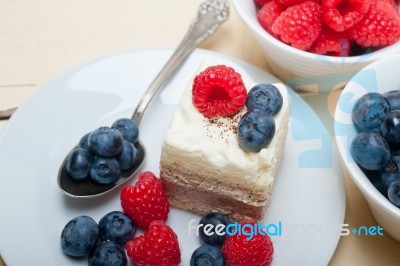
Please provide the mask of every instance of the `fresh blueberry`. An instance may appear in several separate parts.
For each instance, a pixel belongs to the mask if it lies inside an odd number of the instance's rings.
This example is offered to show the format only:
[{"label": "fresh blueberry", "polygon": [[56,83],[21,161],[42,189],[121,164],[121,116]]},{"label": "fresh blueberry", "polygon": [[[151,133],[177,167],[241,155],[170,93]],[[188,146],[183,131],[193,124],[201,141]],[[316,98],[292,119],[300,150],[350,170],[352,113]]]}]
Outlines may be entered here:
[{"label": "fresh blueberry", "polygon": [[238,124],[237,131],[239,144],[241,148],[247,151],[254,152],[258,152],[269,144],[273,138],[275,134],[275,122],[273,118],[269,113],[256,109],[257,110],[246,112],[248,113],[244,114]]},{"label": "fresh blueberry", "polygon": [[396,149],[400,147],[400,110],[395,110],[390,112],[385,116],[385,117],[381,126],[381,129],[382,135],[388,143],[392,148]]},{"label": "fresh blueberry", "polygon": [[69,154],[67,158],[66,166],[66,170],[68,174],[68,176],[72,178],[72,179],[79,180],[85,179],[88,175],[91,167],[92,156],[89,151],[81,148],[74,148]]},{"label": "fresh blueberry", "polygon": [[388,190],[388,197],[391,203],[392,202],[395,206],[400,207],[400,180],[395,180],[397,181],[392,182],[389,187]]},{"label": "fresh blueberry", "polygon": [[192,254],[190,261],[190,266],[224,266],[225,264],[225,260],[222,253],[220,249],[216,247],[207,245],[203,245],[196,249]]},{"label": "fresh blueberry", "polygon": [[78,216],[67,223],[63,230],[61,234],[61,246],[63,251],[68,255],[75,257],[82,257],[88,255],[95,245],[98,239],[99,233],[99,229],[97,223],[91,218],[87,216]]},{"label": "fresh blueberry", "polygon": [[199,231],[199,235],[202,241],[207,244],[215,246],[221,246],[225,240],[227,236],[225,232],[225,228],[230,222],[229,218],[225,214],[213,212],[202,217],[200,221],[199,220],[199,225],[202,225]]},{"label": "fresh blueberry", "polygon": [[89,143],[89,137],[91,133],[90,131],[89,133],[85,134],[80,140],[78,144],[78,147],[86,150],[90,150]]},{"label": "fresh blueberry", "polygon": [[367,177],[373,185],[380,193],[386,197],[387,197],[387,192],[388,186],[385,186],[383,182],[382,181],[382,171],[380,170],[367,170],[362,168],[362,170]]},{"label": "fresh blueberry", "polygon": [[352,118],[354,123],[356,127],[359,132],[380,132],[383,119],[390,110],[390,106],[388,100],[379,93],[368,93],[357,100],[353,107],[352,114]]},{"label": "fresh blueberry", "polygon": [[128,170],[133,167],[138,157],[138,152],[136,148],[131,142],[125,141],[123,143],[123,147],[122,151],[118,157],[118,161],[122,170]]},{"label": "fresh blueberry", "polygon": [[353,140],[350,147],[350,152],[353,158],[357,164],[364,168],[368,170],[378,170],[385,166],[388,162],[390,158],[390,150],[389,146],[385,140],[380,135],[376,133],[372,133],[362,132],[357,135]]},{"label": "fresh blueberry", "polygon": [[126,118],[122,118],[117,120],[112,124],[112,127],[118,130],[121,134],[124,140],[128,141],[134,144],[137,142],[139,136],[139,132],[137,124],[132,120]]},{"label": "fresh blueberry", "polygon": [[119,245],[124,246],[128,241],[132,239],[136,232],[136,228],[132,220],[126,215],[122,212],[118,211],[114,211],[105,215],[99,222],[99,226],[100,240],[106,241],[107,240],[113,241]]},{"label": "fresh blueberry", "polygon": [[389,161],[386,165],[386,166],[382,168],[381,174],[381,178],[380,182],[381,182],[382,189],[385,193],[381,193],[386,197],[387,197],[387,191],[389,186],[392,182],[396,180],[400,180],[400,155],[392,155]]},{"label": "fresh blueberry", "polygon": [[271,84],[258,84],[252,88],[248,93],[246,104],[247,108],[251,111],[257,109],[270,113],[272,116],[279,112],[282,107],[283,103],[283,99],[281,94],[275,86]]},{"label": "fresh blueberry", "polygon": [[114,183],[119,177],[120,173],[120,167],[118,162],[115,158],[95,157],[93,160],[92,165],[90,171],[90,175],[93,180],[100,184],[101,184],[105,185]]},{"label": "fresh blueberry", "polygon": [[127,259],[126,254],[123,248],[115,243],[111,241],[105,241],[97,244],[94,249],[90,253],[88,259],[88,266],[123,266],[127,265]]},{"label": "fresh blueberry", "polygon": [[390,105],[392,111],[393,110],[400,110],[400,90],[395,90],[384,93],[383,95],[388,101]]},{"label": "fresh blueberry", "polygon": [[122,137],[120,133],[117,129],[113,128],[105,127],[100,127],[92,132],[89,137],[89,141],[90,149],[97,155],[107,157],[113,157],[118,155],[122,151],[123,141]]}]

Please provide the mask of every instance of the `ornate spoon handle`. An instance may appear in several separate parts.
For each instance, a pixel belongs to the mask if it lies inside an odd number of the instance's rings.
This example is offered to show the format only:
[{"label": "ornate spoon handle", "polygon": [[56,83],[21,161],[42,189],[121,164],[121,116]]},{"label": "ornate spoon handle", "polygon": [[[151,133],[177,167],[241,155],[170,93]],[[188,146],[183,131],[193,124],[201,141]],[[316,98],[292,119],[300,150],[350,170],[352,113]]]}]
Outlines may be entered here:
[{"label": "ornate spoon handle", "polygon": [[5,110],[0,111],[0,120],[6,120],[10,118],[12,114],[16,111],[17,108],[15,107],[13,108],[12,108]]},{"label": "ornate spoon handle", "polygon": [[134,112],[132,119],[139,125],[147,107],[153,97],[162,87],[170,77],[174,73],[187,57],[201,42],[214,33],[219,26],[225,21],[226,21],[229,15],[229,6],[226,0],[207,0],[200,5],[196,18],[189,27],[188,31],[181,42],[167,62],[146,90]]},{"label": "ornate spoon handle", "polygon": [[[207,0],[200,5],[196,19],[192,23],[183,39],[175,51],[167,62],[147,89],[135,110],[132,119],[138,124],[139,124],[146,109],[153,96],[159,91],[169,78],[177,69],[191,52],[203,41],[215,32],[218,27],[225,21],[226,21],[229,15],[229,6],[226,0]],[[13,108],[8,110],[0,111],[0,120],[8,119],[15,112],[17,108]]]}]

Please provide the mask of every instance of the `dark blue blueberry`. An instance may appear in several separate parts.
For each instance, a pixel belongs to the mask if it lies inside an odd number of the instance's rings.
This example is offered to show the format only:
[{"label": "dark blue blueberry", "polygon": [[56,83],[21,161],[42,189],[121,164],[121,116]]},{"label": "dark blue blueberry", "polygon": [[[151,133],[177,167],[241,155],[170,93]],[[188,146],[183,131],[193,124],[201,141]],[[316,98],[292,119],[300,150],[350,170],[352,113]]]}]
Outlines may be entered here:
[{"label": "dark blue blueberry", "polygon": [[221,246],[225,240],[227,236],[225,232],[225,228],[230,222],[229,218],[225,214],[213,212],[203,216],[199,222],[199,225],[202,225],[199,230],[199,235],[202,241],[207,244],[215,246]]},{"label": "dark blue blueberry", "polygon": [[392,182],[389,187],[388,190],[388,197],[391,203],[392,202],[395,206],[400,207],[400,180],[395,180],[397,181]]},{"label": "dark blue blueberry", "polygon": [[91,167],[92,157],[92,156],[89,151],[81,148],[74,148],[69,154],[67,158],[66,166],[66,170],[68,174],[68,176],[72,178],[72,179],[79,180],[85,179],[88,175]]},{"label": "dark blue blueberry", "polygon": [[136,228],[132,220],[126,215],[122,212],[118,211],[114,211],[107,214],[99,221],[99,225],[100,239],[104,241],[108,240],[113,241],[119,245],[124,246],[128,241],[132,239],[136,232]]},{"label": "dark blue blueberry", "polygon": [[123,266],[127,265],[127,259],[126,254],[123,248],[115,243],[111,241],[105,241],[97,244],[94,249],[90,253],[88,259],[88,266]]},{"label": "dark blue blueberry", "polygon": [[119,177],[121,170],[118,162],[115,158],[95,157],[93,160],[92,165],[90,171],[90,177],[95,181],[100,184],[101,184],[105,185],[114,183]]},{"label": "dark blue blueberry", "polygon": [[379,93],[368,93],[357,100],[354,106],[352,112],[352,118],[354,123],[356,127],[359,132],[380,132],[383,120],[386,115],[390,110],[390,106],[388,101]]},{"label": "dark blue blueberry", "polygon": [[83,149],[90,150],[89,143],[89,137],[91,133],[90,131],[89,133],[85,134],[80,140],[78,144],[78,147]]},{"label": "dark blue blueberry", "polygon": [[61,234],[61,246],[63,251],[68,255],[75,257],[82,257],[88,255],[95,245],[98,239],[99,233],[99,229],[97,223],[91,218],[87,216],[78,216],[67,223],[63,230]]},{"label": "dark blue blueberry", "polygon": [[389,185],[394,181],[396,180],[400,180],[400,155],[392,155],[389,161],[386,165],[386,166],[382,168],[380,181],[380,185],[382,188],[377,190],[381,190],[384,192],[382,193],[386,198]]},{"label": "dark blue blueberry", "polygon": [[190,261],[190,266],[224,266],[225,264],[225,260],[222,253],[220,249],[216,247],[207,245],[203,245],[196,249],[192,254]]},{"label": "dark blue blueberry", "polygon": [[246,104],[247,108],[251,111],[257,109],[268,112],[272,115],[274,115],[279,112],[282,107],[283,103],[283,99],[281,94],[275,86],[271,84],[258,84],[251,89],[248,93]]},{"label": "dark blue blueberry", "polygon": [[392,111],[393,110],[400,110],[400,90],[395,90],[384,93],[383,95],[388,101],[390,105]]},{"label": "dark blue blueberry", "polygon": [[385,117],[381,126],[381,131],[382,135],[388,143],[392,148],[397,149],[400,147],[400,110],[395,110],[390,112],[385,116]]},{"label": "dark blue blueberry", "polygon": [[361,169],[368,178],[373,185],[380,193],[386,197],[387,197],[387,191],[388,187],[383,184],[382,179],[382,171],[380,170],[371,170]]},{"label": "dark blue blueberry", "polygon": [[114,128],[104,127],[100,127],[92,132],[89,137],[89,141],[90,149],[97,155],[105,157],[113,157],[119,155],[122,150],[123,140],[121,135],[119,131]]},{"label": "dark blue blueberry", "polygon": [[131,142],[125,141],[124,142],[122,151],[118,157],[118,161],[122,170],[128,170],[133,167],[136,161],[138,156],[138,152],[136,148]]},{"label": "dark blue blueberry", "polygon": [[353,140],[350,147],[350,152],[353,158],[357,164],[364,168],[368,170],[378,170],[385,166],[388,162],[390,158],[390,150],[389,146],[385,140],[380,135],[376,133],[372,133],[362,132],[357,135]]},{"label": "dark blue blueberry", "polygon": [[139,131],[138,127],[134,121],[130,119],[124,118],[115,121],[112,125],[112,127],[117,129],[121,134],[124,140],[125,140],[134,144],[137,142],[139,135]]},{"label": "dark blue blueberry", "polygon": [[248,112],[244,114],[238,124],[237,131],[238,137],[238,141],[241,148],[247,151],[254,152],[258,152],[269,144],[273,138],[275,134],[275,122],[273,118],[270,114],[260,110],[256,109],[256,110]]}]

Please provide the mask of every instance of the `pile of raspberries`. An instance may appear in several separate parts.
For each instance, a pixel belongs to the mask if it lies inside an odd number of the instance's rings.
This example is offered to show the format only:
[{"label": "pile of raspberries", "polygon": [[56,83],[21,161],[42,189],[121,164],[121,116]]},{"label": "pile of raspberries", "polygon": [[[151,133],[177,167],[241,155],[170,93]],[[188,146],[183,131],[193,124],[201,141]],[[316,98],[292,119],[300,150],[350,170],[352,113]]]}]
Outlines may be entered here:
[{"label": "pile of raspberries", "polygon": [[358,55],[379,49],[397,42],[400,37],[400,17],[396,0],[255,0],[258,9],[257,18],[262,27],[277,39],[294,47],[309,52],[334,56],[347,56]]}]

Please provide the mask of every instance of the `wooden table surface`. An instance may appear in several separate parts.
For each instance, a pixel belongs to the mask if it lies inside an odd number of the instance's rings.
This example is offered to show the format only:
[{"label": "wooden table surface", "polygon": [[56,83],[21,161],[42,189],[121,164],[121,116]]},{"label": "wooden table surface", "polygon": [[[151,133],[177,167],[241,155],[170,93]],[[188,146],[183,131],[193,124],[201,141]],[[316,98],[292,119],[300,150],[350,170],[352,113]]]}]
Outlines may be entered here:
[{"label": "wooden table surface", "polygon": [[[84,62],[113,53],[142,48],[175,47],[182,38],[201,0],[154,0],[150,1],[134,0],[118,0],[114,1],[98,0],[65,0],[7,1],[0,1],[0,110],[20,105],[46,82],[67,70]],[[376,237],[350,235],[341,239],[329,265],[400,265],[400,244],[387,235]],[[231,16],[218,32],[199,47],[238,58],[267,71],[269,69],[261,50],[232,7]],[[352,226],[377,225],[364,198],[344,169],[343,172],[347,197],[345,222]],[[331,92],[324,103],[313,103],[325,105],[327,111],[322,121],[331,129],[332,116],[338,96],[340,92]],[[0,121],[0,131],[7,126],[7,121]],[[0,266],[5,263],[0,261]]]}]

